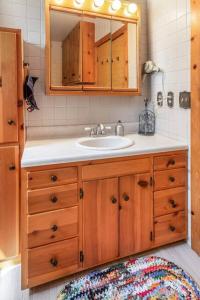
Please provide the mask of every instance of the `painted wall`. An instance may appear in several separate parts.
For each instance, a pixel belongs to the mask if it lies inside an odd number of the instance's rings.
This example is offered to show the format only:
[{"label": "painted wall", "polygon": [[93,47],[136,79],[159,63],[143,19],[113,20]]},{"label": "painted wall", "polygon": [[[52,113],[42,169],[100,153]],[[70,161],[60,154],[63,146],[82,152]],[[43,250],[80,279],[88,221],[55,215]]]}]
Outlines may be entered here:
[{"label": "painted wall", "polygon": [[[44,58],[45,39],[44,6],[44,0],[0,0],[0,26],[8,27],[21,28],[23,32],[25,62],[30,62],[31,74],[39,77],[39,81],[36,85],[35,92],[38,105],[40,110],[32,113],[28,113],[26,123],[29,129],[30,134],[34,132],[34,137],[38,137],[44,133],[50,135],[58,132],[54,129],[59,126],[63,126],[61,131],[63,135],[66,131],[68,126],[72,126],[97,123],[99,122],[108,123],[114,123],[119,119],[128,122],[138,122],[138,114],[143,108],[143,100],[144,96],[140,97],[91,97],[69,96],[59,97],[46,96],[44,92],[44,75],[45,71]],[[141,61],[144,62],[147,56],[146,19],[146,0],[137,0],[142,6],[142,27],[141,50]],[[144,89],[144,95],[146,89]],[[52,128],[48,128],[50,125]]]},{"label": "painted wall", "polygon": [[[174,92],[175,96],[175,103],[174,108],[168,108],[165,96],[164,105],[160,109],[155,102],[155,109],[157,116],[157,123],[156,130],[157,132],[172,138],[183,140],[190,146],[190,109],[185,110],[179,107],[179,92],[184,91],[190,91],[190,40],[191,36],[190,11],[190,0],[148,0],[148,27],[149,49],[149,58],[153,60],[164,72],[164,86],[165,94],[170,91]],[[151,97],[156,103],[157,92],[162,91],[162,74],[152,75],[151,84]],[[190,152],[188,164],[189,170],[189,191],[188,195],[189,205],[189,228],[191,227],[190,220],[191,213],[190,202]]]}]

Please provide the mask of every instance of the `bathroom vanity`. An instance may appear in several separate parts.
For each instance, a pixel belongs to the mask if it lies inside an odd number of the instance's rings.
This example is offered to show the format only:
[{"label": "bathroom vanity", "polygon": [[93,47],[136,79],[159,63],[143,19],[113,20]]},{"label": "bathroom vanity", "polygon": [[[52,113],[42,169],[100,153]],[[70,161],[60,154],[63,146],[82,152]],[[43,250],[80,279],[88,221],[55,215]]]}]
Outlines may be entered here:
[{"label": "bathroom vanity", "polygon": [[83,149],[77,146],[77,139],[56,140],[27,142],[22,161],[22,201],[21,206],[22,212],[22,283],[24,288],[35,286],[131,255],[187,238],[187,148],[184,144],[157,135],[153,137],[144,137],[136,135],[129,135],[135,144],[129,148],[112,151],[98,151]]}]

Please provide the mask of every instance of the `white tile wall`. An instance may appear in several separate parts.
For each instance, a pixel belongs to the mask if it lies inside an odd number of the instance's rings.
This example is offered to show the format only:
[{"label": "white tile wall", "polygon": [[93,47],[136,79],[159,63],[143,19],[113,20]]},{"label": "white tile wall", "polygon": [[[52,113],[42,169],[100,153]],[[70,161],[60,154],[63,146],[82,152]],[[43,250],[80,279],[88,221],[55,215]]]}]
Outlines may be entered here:
[{"label": "white tile wall", "polygon": [[[23,32],[24,46],[25,62],[30,62],[31,74],[39,77],[39,81],[36,83],[35,94],[38,105],[41,110],[31,113],[27,113],[27,118],[26,122],[29,129],[32,127],[58,126],[81,125],[100,122],[109,123],[115,122],[119,119],[129,122],[137,122],[139,113],[143,107],[143,99],[146,92],[146,88],[143,89],[143,97],[81,97],[74,96],[60,97],[46,96],[44,92],[44,74],[45,70],[44,61],[45,36],[44,13],[44,0],[0,0],[0,26],[8,27],[21,28]],[[142,26],[141,59],[143,63],[147,57],[146,18],[146,0],[139,0],[137,1],[142,7]],[[37,131],[42,134],[42,128]]]},{"label": "white tile wall", "polygon": [[[161,74],[153,75],[151,81],[151,96],[155,103],[155,109],[157,116],[157,122],[156,131],[169,137],[179,139],[185,141],[190,147],[190,109],[186,110],[179,108],[179,91],[190,91],[190,31],[191,27],[190,20],[190,0],[147,0],[148,16],[149,53],[149,58],[151,59],[164,70],[164,84],[165,94],[169,91],[175,92],[175,107],[171,109],[167,107],[166,96],[165,98],[163,107],[159,108],[156,103],[156,96],[158,91],[162,91],[162,78]],[[190,168],[190,152],[189,155],[189,185],[188,197],[189,203],[189,239],[190,241],[191,215]]]}]

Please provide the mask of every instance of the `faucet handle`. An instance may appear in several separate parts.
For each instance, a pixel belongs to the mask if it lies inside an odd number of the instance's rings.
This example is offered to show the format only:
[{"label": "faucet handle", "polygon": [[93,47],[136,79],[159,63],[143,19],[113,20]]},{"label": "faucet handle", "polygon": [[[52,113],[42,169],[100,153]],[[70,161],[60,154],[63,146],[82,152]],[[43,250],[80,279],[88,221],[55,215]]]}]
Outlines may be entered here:
[{"label": "faucet handle", "polygon": [[89,127],[85,127],[84,129],[87,133],[88,131],[90,136],[94,136],[95,135],[95,131],[94,128]]}]

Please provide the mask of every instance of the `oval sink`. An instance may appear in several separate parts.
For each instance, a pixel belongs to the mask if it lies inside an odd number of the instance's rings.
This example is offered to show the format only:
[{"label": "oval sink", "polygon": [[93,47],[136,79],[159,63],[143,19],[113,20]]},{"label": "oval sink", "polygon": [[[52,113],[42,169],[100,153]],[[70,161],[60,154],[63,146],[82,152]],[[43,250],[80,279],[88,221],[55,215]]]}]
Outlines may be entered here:
[{"label": "oval sink", "polygon": [[107,136],[105,137],[98,137],[84,138],[78,141],[78,145],[84,148],[96,150],[117,150],[125,148],[127,148],[133,145],[134,143],[133,141],[126,137],[116,136]]}]

